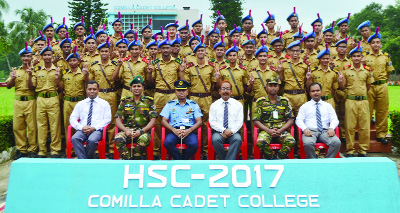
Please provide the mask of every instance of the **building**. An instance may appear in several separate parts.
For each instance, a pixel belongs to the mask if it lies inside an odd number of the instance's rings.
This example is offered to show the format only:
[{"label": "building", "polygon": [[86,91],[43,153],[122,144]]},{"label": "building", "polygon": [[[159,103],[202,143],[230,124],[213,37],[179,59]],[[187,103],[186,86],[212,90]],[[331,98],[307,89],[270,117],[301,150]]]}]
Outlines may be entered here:
[{"label": "building", "polygon": [[152,24],[153,33],[160,32],[161,26],[165,27],[169,23],[174,23],[175,21],[179,21],[178,25],[182,25],[186,24],[186,20],[189,19],[189,25],[200,18],[199,10],[195,9],[190,9],[190,7],[182,7],[182,9],[178,9],[175,5],[170,6],[162,5],[141,5],[137,4],[135,5],[120,5],[112,6],[107,12],[107,18],[109,25],[107,28],[110,35],[114,33],[111,24],[118,16],[118,12],[122,13],[121,14],[121,18],[123,21],[123,32],[131,28],[131,24],[133,22],[134,28],[139,27],[141,29],[148,24],[149,20],[152,19]]}]

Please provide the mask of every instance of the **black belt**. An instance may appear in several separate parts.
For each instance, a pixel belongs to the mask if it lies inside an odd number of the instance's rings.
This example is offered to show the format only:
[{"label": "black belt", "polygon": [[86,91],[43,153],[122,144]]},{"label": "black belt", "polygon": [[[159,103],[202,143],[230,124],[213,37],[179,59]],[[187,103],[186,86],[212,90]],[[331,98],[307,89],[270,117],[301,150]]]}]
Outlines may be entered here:
[{"label": "black belt", "polygon": [[211,92],[206,92],[208,93],[190,93],[190,96],[200,97],[200,98],[204,97],[208,97],[211,96]]},{"label": "black belt", "polygon": [[373,82],[372,85],[379,85],[387,83],[387,80],[380,80]]},{"label": "black belt", "polygon": [[306,91],[302,89],[298,89],[296,90],[284,90],[284,93],[291,94],[295,94],[293,95],[300,94],[304,94],[305,92]]},{"label": "black belt", "polygon": [[85,97],[84,96],[72,97],[64,96],[64,100],[66,100],[72,102],[77,102],[85,99]]},{"label": "black belt", "polygon": [[172,90],[168,90],[156,89],[156,92],[164,94],[171,94],[175,92],[175,90],[171,89]]},{"label": "black belt", "polygon": [[117,91],[113,88],[105,88],[103,89],[99,89],[99,91],[105,93],[113,92]]},{"label": "black belt", "polygon": [[331,99],[329,98],[333,98],[333,95],[331,94],[326,96],[321,96],[321,99],[325,101],[326,100]]}]

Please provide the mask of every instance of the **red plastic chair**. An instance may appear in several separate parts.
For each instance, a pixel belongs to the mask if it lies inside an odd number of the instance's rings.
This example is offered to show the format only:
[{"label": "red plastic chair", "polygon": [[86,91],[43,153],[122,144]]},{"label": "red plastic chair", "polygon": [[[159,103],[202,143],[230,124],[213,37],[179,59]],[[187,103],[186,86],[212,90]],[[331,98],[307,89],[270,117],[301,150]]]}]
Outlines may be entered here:
[{"label": "red plastic chair", "polygon": [[[210,123],[209,125],[209,121],[207,124],[208,136],[208,159],[211,160],[215,160],[215,150],[214,150],[211,137],[212,137]],[[243,121],[243,130],[244,134],[243,137],[243,141],[240,148],[242,154],[242,158],[243,160],[247,160],[247,127],[245,123]],[[224,149],[229,149],[230,144],[223,144]]]},{"label": "red plastic chair", "polygon": [[[167,155],[167,151],[165,147],[164,148],[165,136],[165,128],[166,127],[162,126],[162,130],[161,147],[161,160],[166,160]],[[194,160],[200,160],[201,152],[201,127],[199,127],[198,130],[198,147],[197,151],[194,156]],[[179,142],[176,146],[176,148],[181,149],[187,149],[187,145],[186,144],[182,144],[182,147],[180,143]]]},{"label": "red plastic chair", "polygon": [[[154,135],[155,127],[152,127],[151,130],[151,137],[149,145],[146,150],[147,154],[147,159],[149,160],[153,160],[153,156],[154,142]],[[117,148],[114,142],[114,159],[117,160],[119,159],[119,153]],[[126,145],[129,150],[133,144],[133,148],[135,148],[137,145],[137,143],[127,143]],[[117,135],[119,131],[117,126],[115,126],[115,135]]]},{"label": "red plastic chair", "polygon": [[[298,126],[298,133],[300,148],[300,159],[306,159],[306,155],[304,149],[302,137],[304,137],[301,135],[303,135],[302,131]],[[327,153],[329,148],[325,143],[319,142],[317,141],[316,145],[315,146],[316,149],[325,149],[325,153]],[[340,128],[336,127],[335,132],[336,136],[339,137],[339,129]],[[335,157],[336,158],[341,158],[340,154],[340,150]]]},{"label": "red plastic chair", "polygon": [[[108,124],[103,129],[102,138],[98,143],[97,147],[99,154],[99,159],[105,159],[105,152],[106,136]],[[67,158],[70,159],[71,159],[71,151],[73,147],[73,145],[71,141],[72,135],[72,125],[69,125],[68,127],[67,140],[66,148],[67,152]],[[86,145],[86,142],[84,142],[84,145]]]},{"label": "red plastic chair", "polygon": [[[258,131],[258,129],[255,125],[254,128],[254,141],[253,145],[254,149],[254,159],[262,159],[262,154],[260,151],[260,150],[257,145]],[[269,144],[269,147],[273,150],[278,150],[282,148],[282,144]],[[294,146],[289,153],[288,158],[290,159],[294,159]],[[294,138],[294,128],[295,127],[291,126],[291,134]]]}]

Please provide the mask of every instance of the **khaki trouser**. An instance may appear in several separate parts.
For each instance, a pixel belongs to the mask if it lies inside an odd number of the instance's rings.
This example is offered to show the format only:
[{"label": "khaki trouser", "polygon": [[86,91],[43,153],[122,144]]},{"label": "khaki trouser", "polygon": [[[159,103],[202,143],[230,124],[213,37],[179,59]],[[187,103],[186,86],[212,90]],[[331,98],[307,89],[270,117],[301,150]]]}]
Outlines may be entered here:
[{"label": "khaki trouser", "polygon": [[292,106],[292,110],[295,117],[296,117],[300,107],[305,103],[307,102],[307,95],[305,93],[301,94],[290,94],[284,93],[283,96],[288,98],[289,100],[290,105]]},{"label": "khaki trouser", "polygon": [[64,102],[63,111],[64,127],[66,135],[68,132],[68,126],[70,125],[69,118],[72,113],[72,112],[74,108],[78,102],[73,102],[65,100]]},{"label": "khaki trouser", "polygon": [[115,117],[114,117],[117,111],[118,106],[117,105],[117,93],[115,92],[103,93],[99,92],[98,96],[108,102],[111,108],[111,122],[108,126],[107,130],[108,136],[109,152],[110,154],[114,153],[114,144],[115,124]]},{"label": "khaki trouser", "polygon": [[[13,127],[13,129],[17,150],[23,153],[35,153],[37,150],[37,137],[36,104],[36,100],[23,101],[15,100],[14,101]],[[26,142],[27,136],[27,132],[26,128],[28,128],[28,148]]]},{"label": "khaki trouser", "polygon": [[381,84],[379,85],[371,85],[371,87],[368,93],[368,97],[370,114],[370,121],[372,118],[373,112],[375,109],[376,127],[376,134],[377,138],[385,138],[388,131],[388,119],[387,121],[389,106],[388,88],[387,84]]},{"label": "khaki trouser", "polygon": [[346,95],[346,91],[336,90],[335,96],[336,106],[336,110],[339,122],[339,132],[340,138],[345,138],[345,109]]},{"label": "khaki trouser", "polygon": [[354,145],[355,135],[355,131],[358,124],[358,133],[359,145],[358,152],[365,155],[369,148],[370,140],[370,133],[369,104],[368,100],[353,100],[347,99],[345,103],[345,111],[346,145],[346,154],[354,154],[355,150]]},{"label": "khaki trouser", "polygon": [[331,98],[327,100],[323,100],[326,102],[332,105],[333,109],[335,110],[336,105],[335,104],[334,98]]},{"label": "khaki trouser", "polygon": [[190,96],[190,100],[192,100],[196,102],[199,106],[203,115],[202,118],[201,134],[202,140],[202,153],[204,156],[208,156],[208,137],[207,124],[209,120],[209,110],[212,103],[212,98],[211,96],[207,97],[202,97],[202,98],[194,96]]},{"label": "khaki trouser", "polygon": [[39,155],[47,156],[47,149],[46,142],[48,130],[48,127],[50,127],[51,141],[50,148],[51,154],[59,154],[61,147],[61,118],[59,102],[59,96],[47,98],[39,97],[37,99],[37,109],[36,114],[38,134]]},{"label": "khaki trouser", "polygon": [[[157,113],[160,115],[161,112],[163,108],[168,102],[168,101],[177,99],[177,98],[175,94],[176,93],[166,94],[155,92],[154,97],[154,101],[156,108]],[[161,122],[162,118],[160,117],[162,116],[158,116],[156,122],[155,133],[154,148],[154,155],[158,156],[160,155],[161,141],[161,131],[162,127]]]}]

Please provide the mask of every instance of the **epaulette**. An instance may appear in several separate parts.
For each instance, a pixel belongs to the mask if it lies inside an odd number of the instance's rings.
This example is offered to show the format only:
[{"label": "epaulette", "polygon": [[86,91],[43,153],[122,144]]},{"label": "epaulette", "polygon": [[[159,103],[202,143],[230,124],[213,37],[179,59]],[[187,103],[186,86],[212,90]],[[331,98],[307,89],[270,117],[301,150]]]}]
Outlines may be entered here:
[{"label": "epaulette", "polygon": [[155,60],[154,59],[152,64],[155,65],[160,61],[157,57]]},{"label": "epaulette", "polygon": [[256,102],[258,102],[262,100],[265,100],[265,97],[261,97],[257,99]]},{"label": "epaulette", "polygon": [[198,103],[193,100],[189,100],[189,103],[197,104]]},{"label": "epaulette", "polygon": [[244,66],[240,65],[239,65],[240,68],[244,70],[248,69]]},{"label": "epaulette", "polygon": [[285,100],[288,101],[290,100],[286,97],[282,96],[280,96],[281,100]]},{"label": "epaulette", "polygon": [[268,59],[269,58],[273,57],[273,55],[268,55]]},{"label": "epaulette", "polygon": [[215,59],[211,59],[208,61],[212,62],[215,62]]},{"label": "epaulette", "polygon": [[290,59],[290,56],[289,55],[285,55],[285,58]]},{"label": "epaulette", "polygon": [[180,64],[182,64],[183,61],[181,59],[177,58],[176,57],[174,61]]},{"label": "epaulette", "polygon": [[113,60],[112,62],[111,60],[111,63],[117,66],[119,64],[117,62]]},{"label": "epaulette", "polygon": [[369,70],[367,71],[371,71],[371,68],[365,65],[363,65],[364,69]]},{"label": "epaulette", "polygon": [[122,60],[124,61],[128,61],[131,57],[131,55],[130,55],[126,57]]},{"label": "epaulette", "polygon": [[383,52],[384,54],[385,55],[389,57],[391,56],[387,53]]},{"label": "epaulette", "polygon": [[287,30],[283,32],[283,35],[289,32],[289,30]]},{"label": "epaulette", "polygon": [[227,67],[225,64],[224,66],[220,67],[219,70],[221,70]]},{"label": "epaulette", "polygon": [[369,55],[369,52],[366,52],[366,55]]},{"label": "epaulette", "polygon": [[213,62],[209,61],[208,60],[208,64],[213,67],[215,67],[215,64]]},{"label": "epaulette", "polygon": [[227,63],[229,63],[229,60],[227,59],[224,61]]},{"label": "epaulette", "polygon": [[282,60],[282,63],[287,62],[287,60]]},{"label": "epaulette", "polygon": [[186,68],[190,68],[190,67],[194,66],[194,63],[192,62],[190,62],[188,63]]},{"label": "epaulette", "polygon": [[92,66],[98,63],[98,61],[94,61],[91,65]]},{"label": "epaulette", "polygon": [[123,98],[122,96],[120,100],[123,101],[128,98],[128,96],[124,96]]},{"label": "epaulette", "polygon": [[366,53],[362,53],[363,56],[368,55]]},{"label": "epaulette", "polygon": [[69,73],[69,69],[64,69],[63,74],[67,73],[68,71]]},{"label": "epaulette", "polygon": [[317,50],[317,53],[321,52],[319,51],[321,50]]},{"label": "epaulette", "polygon": [[333,57],[332,58],[332,59],[336,59],[336,56],[335,56]]},{"label": "epaulette", "polygon": [[347,69],[345,68],[350,68],[351,66],[352,65],[347,65],[343,67],[343,70]]},{"label": "epaulette", "polygon": [[187,53],[187,55],[191,55],[191,53]]},{"label": "epaulette", "polygon": [[301,50],[300,53],[304,53],[304,50]]},{"label": "epaulette", "polygon": [[314,71],[318,69],[318,67],[315,67],[311,70]]},{"label": "epaulette", "polygon": [[309,61],[305,60],[303,60],[303,64],[304,63],[309,66],[311,63]]},{"label": "epaulette", "polygon": [[40,66],[36,66],[34,69],[35,72],[42,69],[41,68]]},{"label": "epaulette", "polygon": [[177,100],[170,100],[166,103],[172,103],[176,101]]},{"label": "epaulette", "polygon": [[149,96],[143,96],[143,99],[154,100],[154,98]]},{"label": "epaulette", "polygon": [[149,61],[146,57],[146,56],[142,58],[142,61],[146,63],[150,62]]},{"label": "epaulette", "polygon": [[276,68],[272,66],[270,66],[269,69],[273,71],[276,71]]}]

